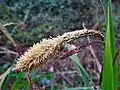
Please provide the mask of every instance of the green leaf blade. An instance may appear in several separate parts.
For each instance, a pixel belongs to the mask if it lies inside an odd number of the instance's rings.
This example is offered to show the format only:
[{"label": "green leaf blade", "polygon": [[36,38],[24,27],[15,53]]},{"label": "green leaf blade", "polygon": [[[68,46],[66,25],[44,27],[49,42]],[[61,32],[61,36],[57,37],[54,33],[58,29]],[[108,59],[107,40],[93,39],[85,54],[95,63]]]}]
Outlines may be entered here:
[{"label": "green leaf blade", "polygon": [[112,13],[112,4],[111,0],[109,0],[108,9],[108,18],[107,29],[106,34],[107,32],[106,37],[106,42],[104,56],[104,63],[103,68],[102,83],[102,90],[118,90],[118,64],[116,61],[114,66],[113,64],[113,61],[116,53],[116,49],[115,34],[115,30],[113,22]]}]

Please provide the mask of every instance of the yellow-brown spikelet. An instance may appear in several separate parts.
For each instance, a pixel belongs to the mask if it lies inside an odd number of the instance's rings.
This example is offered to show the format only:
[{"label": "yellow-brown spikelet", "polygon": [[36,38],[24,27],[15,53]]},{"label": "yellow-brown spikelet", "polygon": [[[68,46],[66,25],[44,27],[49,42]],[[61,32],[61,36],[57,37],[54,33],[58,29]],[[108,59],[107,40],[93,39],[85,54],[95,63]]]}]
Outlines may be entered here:
[{"label": "yellow-brown spikelet", "polygon": [[65,32],[62,36],[58,36],[55,38],[47,39],[43,39],[40,43],[34,44],[32,48],[31,46],[29,50],[28,48],[28,51],[24,53],[25,54],[21,56],[18,60],[16,65],[15,66],[14,70],[17,70],[21,72],[23,71],[25,72],[30,71],[39,67],[42,68],[44,68],[46,64],[49,64],[47,63],[51,62],[51,57],[52,59],[54,55],[58,53],[56,52],[59,52],[60,48],[64,46],[67,43],[77,38],[83,37],[86,36],[93,36],[101,38],[103,38],[103,35],[101,34],[102,33],[96,30],[88,30],[84,29],[82,30],[78,30],[66,33]]}]

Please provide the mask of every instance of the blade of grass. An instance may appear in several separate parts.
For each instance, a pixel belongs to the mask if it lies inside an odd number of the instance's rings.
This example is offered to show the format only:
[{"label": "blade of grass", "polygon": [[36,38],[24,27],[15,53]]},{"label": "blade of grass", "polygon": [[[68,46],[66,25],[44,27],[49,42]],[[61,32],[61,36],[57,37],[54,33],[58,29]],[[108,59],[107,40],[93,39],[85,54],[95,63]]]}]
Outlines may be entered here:
[{"label": "blade of grass", "polygon": [[[74,62],[77,68],[80,73],[80,74],[82,77],[83,81],[85,85],[85,87],[90,87],[90,83],[88,82],[92,79],[90,79],[88,74],[80,63],[79,58],[78,59],[77,54],[75,54],[71,56],[71,58]],[[67,46],[69,50],[73,49],[70,47],[72,46],[68,44]],[[92,82],[92,84],[93,84],[93,83]]]},{"label": "blade of grass", "polygon": [[112,5],[111,0],[109,0],[108,7],[108,21],[107,25],[106,40],[105,48],[104,57],[104,63],[103,67],[102,82],[102,90],[119,90],[117,89],[118,87],[118,65],[116,64],[118,64],[116,61],[114,66],[112,65],[114,58],[114,57],[116,53],[116,47],[115,36],[115,32],[112,15]]},{"label": "blade of grass", "polygon": [[54,87],[54,81],[55,77],[54,73],[51,73],[50,78],[50,80],[52,80],[51,84],[52,83],[50,88],[51,90],[55,90]]},{"label": "blade of grass", "polygon": [[105,21],[107,20],[106,17],[107,16],[106,13],[104,2],[101,0],[100,1],[101,5],[103,10]]},{"label": "blade of grass", "polygon": [[12,88],[12,90],[18,90],[20,82],[24,75],[23,71],[22,73],[19,73],[17,78]]},{"label": "blade of grass", "polygon": [[0,23],[0,29],[7,37],[13,44],[15,47],[16,45],[14,39],[13,39],[5,27]]},{"label": "blade of grass", "polygon": [[93,90],[93,88],[89,87],[78,87],[74,88],[66,88],[66,90]]},{"label": "blade of grass", "polygon": [[2,87],[2,90],[8,90],[9,87],[10,89],[9,85],[11,82],[10,83],[11,78],[15,78],[16,76],[16,74],[10,73],[5,80],[5,81]]},{"label": "blade of grass", "polygon": [[10,72],[12,68],[11,66],[10,68],[8,68],[6,72],[3,73],[0,77],[0,90],[2,90],[2,86],[4,82],[4,80],[5,80],[7,76]]},{"label": "blade of grass", "polygon": [[12,25],[18,25],[18,23],[10,22],[11,23],[7,23],[3,25],[4,27]]},{"label": "blade of grass", "polygon": [[7,90],[9,85],[9,81],[11,77],[8,75],[3,85],[1,90]]},{"label": "blade of grass", "polygon": [[30,86],[28,82],[26,81],[24,82],[22,82],[19,86],[19,88],[23,88],[23,90],[29,90],[29,86]]}]

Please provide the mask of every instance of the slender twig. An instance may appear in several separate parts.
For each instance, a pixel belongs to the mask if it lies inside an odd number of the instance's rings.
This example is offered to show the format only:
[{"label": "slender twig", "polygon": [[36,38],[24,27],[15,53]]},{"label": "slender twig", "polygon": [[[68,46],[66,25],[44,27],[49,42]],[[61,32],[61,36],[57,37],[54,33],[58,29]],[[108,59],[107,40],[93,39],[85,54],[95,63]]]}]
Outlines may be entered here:
[{"label": "slender twig", "polygon": [[88,42],[83,44],[84,45],[81,45],[72,50],[71,50],[67,52],[61,56],[60,55],[60,59],[63,59],[72,55],[76,53],[80,52],[81,49],[86,47],[92,44],[96,43],[100,43],[104,44],[105,43],[98,40],[94,40],[96,41],[93,41],[89,43]]},{"label": "slender twig", "polygon": [[[98,59],[96,55],[92,46],[93,45],[89,45],[89,49],[91,53],[95,59],[96,65],[97,63],[97,68],[100,74],[102,68],[101,64],[100,64]],[[89,35],[87,38],[89,43],[91,42]],[[83,24],[83,28],[87,30],[84,23]]]},{"label": "slender twig", "polygon": [[[95,59],[97,66],[97,68],[100,74],[102,68],[101,64],[100,64],[98,59],[94,51],[92,46],[90,45],[89,45],[89,49],[91,53]],[[89,43],[91,42],[89,37],[87,37]]]},{"label": "slender twig", "polygon": [[0,53],[10,53],[18,56],[18,53],[10,50],[4,47],[0,47],[1,50],[5,50],[4,51],[0,51]]},{"label": "slender twig", "polygon": [[66,75],[61,75],[62,79],[65,81],[71,86],[73,85],[71,81],[69,80],[70,79],[65,76]]}]

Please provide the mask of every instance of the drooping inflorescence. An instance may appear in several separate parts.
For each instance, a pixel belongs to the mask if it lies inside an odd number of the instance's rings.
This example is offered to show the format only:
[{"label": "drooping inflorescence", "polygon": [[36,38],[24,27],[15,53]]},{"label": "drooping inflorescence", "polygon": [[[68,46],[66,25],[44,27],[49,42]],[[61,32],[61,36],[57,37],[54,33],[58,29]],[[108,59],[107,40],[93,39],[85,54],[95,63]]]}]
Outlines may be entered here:
[{"label": "drooping inflorescence", "polygon": [[103,38],[103,36],[100,31],[94,30],[88,30],[84,29],[82,30],[78,30],[66,33],[65,33],[61,36],[57,36],[56,38],[44,39],[39,43],[32,45],[34,46],[29,48],[31,49],[27,49],[29,50],[25,52],[24,55],[21,56],[18,60],[14,68],[12,69],[15,70],[16,70],[20,72],[25,72],[30,71],[34,69],[36,69],[40,67],[40,68],[44,68],[46,64],[47,66],[47,64],[52,61],[51,57],[52,59],[60,50],[64,45],[73,40],[77,38],[88,36],[94,36],[99,38]]}]

